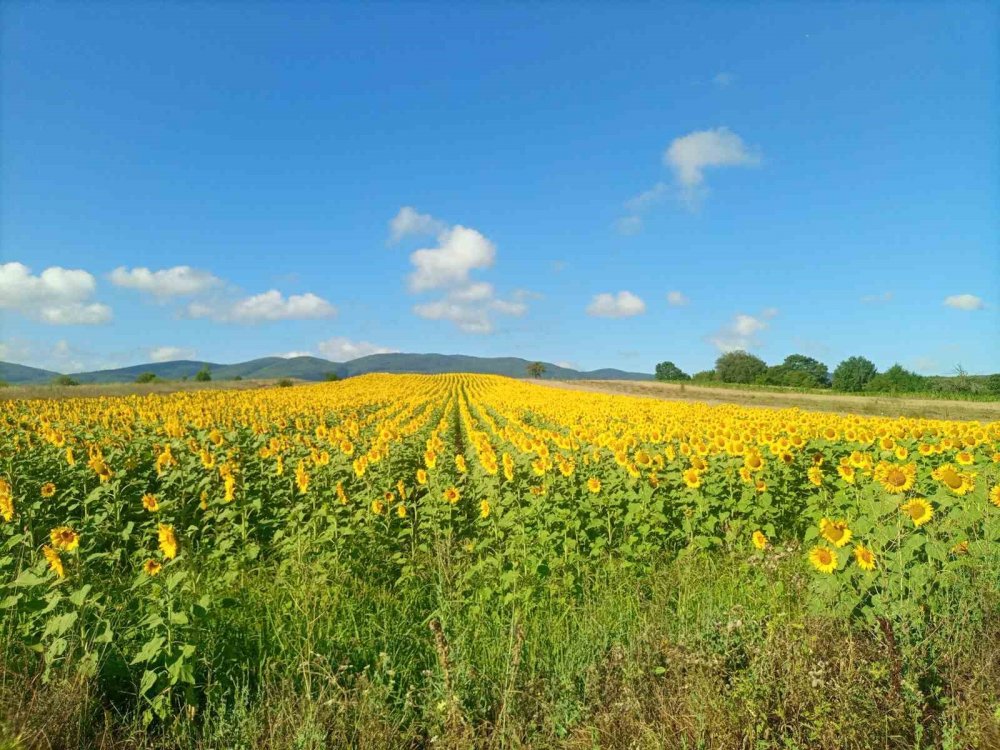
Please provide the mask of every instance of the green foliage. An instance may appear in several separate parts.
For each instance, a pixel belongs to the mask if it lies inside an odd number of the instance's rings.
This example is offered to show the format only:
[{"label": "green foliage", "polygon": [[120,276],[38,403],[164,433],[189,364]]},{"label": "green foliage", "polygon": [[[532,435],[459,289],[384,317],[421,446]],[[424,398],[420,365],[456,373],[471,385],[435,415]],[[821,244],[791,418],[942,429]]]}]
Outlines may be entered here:
[{"label": "green foliage", "polygon": [[853,356],[839,363],[833,374],[832,386],[835,390],[847,392],[859,392],[864,390],[869,383],[877,374],[877,369],[873,362],[861,356]]},{"label": "green foliage", "polygon": [[720,355],[715,364],[715,371],[720,381],[727,383],[752,383],[767,372],[767,365],[763,360],[745,351],[739,350]]},{"label": "green foliage", "polygon": [[157,381],[158,379],[156,374],[152,372],[145,372],[137,376],[135,380],[136,383],[152,383]]},{"label": "green foliage", "polygon": [[240,375],[236,375],[233,379],[235,381],[242,381],[243,379],[244,378]]},{"label": "green foliage", "polygon": [[717,373],[713,370],[697,371],[692,377],[692,382],[697,383],[710,383],[718,381]]},{"label": "green foliage", "polygon": [[671,361],[665,361],[657,364],[655,370],[655,379],[663,381],[690,380],[690,376],[684,372]]},{"label": "green foliage", "polygon": [[538,379],[542,377],[546,371],[545,365],[541,362],[536,361],[528,364],[526,367],[526,372],[530,378]]},{"label": "green foliage", "polygon": [[333,382],[341,380],[339,376],[336,372],[326,372],[323,377],[323,380],[327,382]]},{"label": "green foliage", "polygon": [[207,382],[212,380],[212,377],[209,368],[204,367],[197,372],[194,378],[196,382]]},{"label": "green foliage", "polygon": [[877,392],[913,393],[928,390],[927,378],[907,370],[899,364],[895,364],[884,372],[877,375],[869,381],[865,388],[866,391]]},{"label": "green foliage", "polygon": [[989,376],[985,380],[985,387],[986,391],[992,394],[1000,395],[1000,374],[994,374]]},{"label": "green foliage", "polygon": [[282,378],[277,382],[277,386],[283,388],[292,387],[295,383],[291,380],[286,378]]},{"label": "green foliage", "polygon": [[53,380],[53,384],[59,386],[76,386],[80,384],[78,380],[75,379],[68,375],[60,375]]}]

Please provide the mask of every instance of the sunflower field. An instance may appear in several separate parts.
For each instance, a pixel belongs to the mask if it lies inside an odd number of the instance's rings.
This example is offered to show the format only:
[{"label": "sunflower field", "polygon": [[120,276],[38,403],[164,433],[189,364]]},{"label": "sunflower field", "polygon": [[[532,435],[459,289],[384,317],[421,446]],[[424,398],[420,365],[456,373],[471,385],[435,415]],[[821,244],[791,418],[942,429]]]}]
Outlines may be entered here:
[{"label": "sunflower field", "polygon": [[[369,375],[340,382],[261,390],[0,403],[0,641],[4,681],[17,674],[34,691],[56,683],[88,686],[87,722],[131,722],[144,733],[224,746],[252,740],[205,740],[206,725],[230,725],[276,681],[306,704],[319,694],[338,705],[341,719],[296,718],[294,745],[308,747],[382,736],[366,746],[423,746],[449,738],[458,746],[683,747],[772,746],[976,746],[1000,735],[1000,706],[995,676],[949,672],[947,628],[956,627],[995,648],[1000,551],[1000,424],[881,418],[663,401],[568,391],[480,375]],[[729,695],[727,728],[687,720],[644,744],[615,744],[640,729],[616,730],[598,720],[610,669],[625,660],[620,685],[674,680],[691,694],[698,674]],[[789,700],[756,695],[757,682],[738,680],[777,628],[828,644],[826,656],[805,658],[815,698],[798,718],[775,718]],[[830,697],[821,687],[853,667],[833,655],[848,641],[864,651],[866,696]],[[726,623],[710,625],[678,598],[696,579],[715,590],[710,599]],[[855,700],[882,722],[874,745],[867,725],[848,732],[830,707]],[[766,618],[753,615],[750,590],[776,605]],[[30,720],[5,727],[29,747]],[[738,569],[745,578],[723,597],[718,587]],[[642,726],[663,726],[681,718],[651,719],[646,708]],[[978,689],[978,719],[964,700]],[[587,632],[580,612],[602,624]]]}]

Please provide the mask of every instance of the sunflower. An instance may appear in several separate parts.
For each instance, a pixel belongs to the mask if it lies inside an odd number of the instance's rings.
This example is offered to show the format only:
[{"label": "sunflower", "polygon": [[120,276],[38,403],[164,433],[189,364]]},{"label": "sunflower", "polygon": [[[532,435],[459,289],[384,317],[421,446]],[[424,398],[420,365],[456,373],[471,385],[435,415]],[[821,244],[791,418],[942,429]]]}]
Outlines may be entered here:
[{"label": "sunflower", "polygon": [[602,487],[602,484],[599,478],[595,477],[591,477],[587,482],[587,488],[591,493],[596,494],[600,492]]},{"label": "sunflower", "polygon": [[819,466],[814,465],[807,470],[807,477],[810,483],[816,486],[822,486],[823,473]]},{"label": "sunflower", "polygon": [[912,489],[916,476],[916,465],[912,463],[906,464],[893,464],[881,461],[875,469],[875,477],[890,494],[902,494]]},{"label": "sunflower", "polygon": [[79,536],[74,530],[67,526],[61,526],[51,530],[50,537],[54,548],[70,551],[76,549],[79,545]]},{"label": "sunflower", "polygon": [[821,546],[814,546],[809,553],[809,561],[820,573],[832,573],[838,568],[838,559],[835,553],[827,547]]},{"label": "sunflower", "polygon": [[401,519],[406,518],[408,513],[408,510],[405,504],[399,504],[396,510],[397,517]]},{"label": "sunflower", "polygon": [[922,498],[915,498],[900,506],[900,509],[910,517],[916,527],[918,527],[929,521],[933,516],[933,508],[927,500]]},{"label": "sunflower", "polygon": [[422,485],[426,485],[428,478],[428,474],[426,470],[421,468],[416,471],[416,480],[418,484]]},{"label": "sunflower", "polygon": [[456,454],[454,461],[455,465],[458,472],[463,474],[467,472],[467,466],[465,457],[460,454]]},{"label": "sunflower", "polygon": [[383,501],[379,499],[374,499],[371,503],[370,507],[372,512],[377,515],[382,515],[385,511],[385,505]]},{"label": "sunflower", "polygon": [[488,501],[484,499],[480,503],[480,518],[484,519],[488,518],[491,512],[491,507]]},{"label": "sunflower", "polygon": [[689,468],[683,472],[683,480],[686,486],[693,489],[701,486],[701,476],[699,471],[693,468]]},{"label": "sunflower", "polygon": [[846,545],[851,538],[852,534],[845,521],[832,521],[826,518],[822,518],[820,524],[820,533],[826,540],[838,547],[842,547]]},{"label": "sunflower", "polygon": [[857,564],[862,570],[871,571],[875,569],[876,565],[876,560],[872,551],[860,544],[856,544],[854,551],[854,556]]},{"label": "sunflower", "polygon": [[4,479],[0,478],[0,516],[7,522],[11,521],[14,514],[14,507],[11,486]]},{"label": "sunflower", "polygon": [[931,477],[942,483],[951,492],[960,496],[964,495],[974,488],[974,475],[960,472],[950,463],[946,463],[932,471]]},{"label": "sunflower", "polygon": [[159,548],[166,559],[170,560],[175,558],[178,552],[178,542],[173,527],[162,523],[158,525],[158,542]]},{"label": "sunflower", "polygon": [[295,482],[300,494],[306,494],[308,490],[310,478],[305,469],[304,461],[299,461],[296,468],[295,477]]},{"label": "sunflower", "polygon": [[855,482],[856,474],[855,469],[849,464],[842,464],[837,467],[838,475],[847,483],[852,484]]},{"label": "sunflower", "polygon": [[1000,509],[1000,483],[991,489],[988,496],[991,503]]},{"label": "sunflower", "polygon": [[756,530],[752,533],[751,537],[753,545],[759,550],[763,550],[769,546],[769,540],[760,530]]},{"label": "sunflower", "polygon": [[443,494],[443,499],[450,504],[455,505],[460,499],[460,493],[458,489],[453,486],[446,489]]},{"label": "sunflower", "polygon": [[224,502],[228,503],[233,501],[235,498],[236,481],[235,477],[231,475],[227,475],[224,480]]},{"label": "sunflower", "polygon": [[65,578],[65,570],[60,556],[56,549],[47,545],[43,545],[42,550],[45,557],[48,562],[50,568],[60,579]]},{"label": "sunflower", "polygon": [[956,462],[964,466],[968,466],[974,464],[974,457],[971,452],[965,451],[961,451],[956,454],[955,457]]},{"label": "sunflower", "polygon": [[40,493],[43,498],[49,498],[55,495],[56,491],[56,485],[51,482],[47,482],[40,487]]},{"label": "sunflower", "polygon": [[958,543],[953,546],[950,551],[951,554],[957,556],[963,555],[968,553],[969,543],[967,540]]},{"label": "sunflower", "polygon": [[162,568],[162,564],[158,561],[154,559],[147,559],[143,565],[143,570],[146,575],[153,577],[159,574]]},{"label": "sunflower", "polygon": [[150,493],[147,493],[142,496],[141,501],[144,508],[150,512],[157,512],[159,509],[159,505],[156,496]]}]

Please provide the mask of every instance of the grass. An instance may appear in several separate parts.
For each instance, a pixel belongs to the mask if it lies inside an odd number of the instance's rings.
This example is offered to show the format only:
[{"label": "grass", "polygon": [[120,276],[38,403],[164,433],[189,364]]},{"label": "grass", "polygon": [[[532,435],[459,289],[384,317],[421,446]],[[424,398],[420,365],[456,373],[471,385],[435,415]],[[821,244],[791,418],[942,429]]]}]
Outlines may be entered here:
[{"label": "grass", "polygon": [[527,603],[477,608],[451,582],[457,561],[441,548],[428,555],[419,575],[398,585],[373,562],[357,561],[331,566],[305,538],[291,559],[264,561],[248,572],[227,602],[216,602],[200,647],[206,696],[196,710],[144,730],[130,695],[114,693],[98,678],[85,682],[57,675],[47,682],[40,679],[37,659],[1,624],[0,747],[191,748],[551,748],[579,750],[598,748],[983,748],[1000,746],[1000,599],[996,576],[974,581],[956,595],[960,613],[925,637],[901,643],[900,690],[894,689],[894,663],[879,632],[807,610],[806,581],[799,550],[777,550],[760,559],[733,553],[686,554],[642,572],[605,561],[591,566],[579,589],[554,582]]}]

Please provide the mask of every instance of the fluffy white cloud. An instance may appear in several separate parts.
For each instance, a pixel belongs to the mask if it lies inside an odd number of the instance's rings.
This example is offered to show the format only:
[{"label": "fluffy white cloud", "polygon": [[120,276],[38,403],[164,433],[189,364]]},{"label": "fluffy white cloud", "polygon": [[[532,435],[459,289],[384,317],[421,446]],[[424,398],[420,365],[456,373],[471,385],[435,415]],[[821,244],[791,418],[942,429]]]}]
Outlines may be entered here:
[{"label": "fluffy white cloud", "polygon": [[751,349],[759,345],[757,334],[768,328],[768,320],[776,316],[778,312],[776,308],[766,308],[757,317],[741,313],[737,314],[730,323],[709,337],[709,341],[713,344],[722,352]]},{"label": "fluffy white cloud", "polygon": [[222,280],[209,272],[184,265],[155,271],[139,266],[130,270],[125,267],[119,267],[113,270],[108,277],[115,286],[133,289],[151,294],[160,299],[176,296],[199,294],[222,284]]},{"label": "fluffy white cloud", "polygon": [[704,193],[703,186],[706,168],[733,167],[742,166],[747,167],[760,165],[760,156],[746,147],[741,137],[724,127],[720,127],[713,130],[696,131],[673,140],[664,153],[663,158],[664,164],[671,168],[686,200],[690,201],[695,200]]},{"label": "fluffy white cloud", "polygon": [[457,225],[440,233],[437,247],[417,250],[411,254],[410,259],[415,269],[409,279],[410,291],[418,292],[467,284],[471,270],[488,268],[493,265],[496,253],[495,246],[484,236],[474,229]]},{"label": "fluffy white cloud", "polygon": [[945,305],[952,308],[968,311],[979,310],[985,308],[985,303],[981,298],[971,294],[949,295],[944,301]]},{"label": "fluffy white cloud", "polygon": [[512,299],[506,300],[494,297],[491,285],[485,285],[491,288],[488,296],[482,296],[482,288],[471,292],[469,288],[460,288],[450,293],[440,300],[414,305],[413,312],[424,319],[450,321],[465,333],[484,334],[491,333],[494,329],[492,313],[518,317],[527,312],[527,305],[525,301],[532,293],[521,291],[515,292]]},{"label": "fluffy white cloud", "polygon": [[89,325],[108,322],[112,316],[111,309],[107,305],[88,301],[96,290],[96,282],[93,276],[86,271],[49,267],[36,276],[32,274],[30,268],[18,262],[0,264],[0,310],[12,310],[45,323],[56,325]]},{"label": "fluffy white cloud", "polygon": [[337,313],[336,308],[326,300],[311,293],[290,296],[286,298],[277,290],[269,291],[227,304],[221,305],[197,302],[189,304],[186,311],[188,316],[194,318],[210,318],[221,322],[252,323],[271,321],[333,318]]},{"label": "fluffy white cloud", "polygon": [[428,214],[422,214],[412,207],[404,205],[390,222],[390,242],[397,242],[406,236],[415,235],[436,235],[444,231],[447,227],[446,223]]},{"label": "fluffy white cloud", "polygon": [[670,306],[685,306],[690,302],[689,298],[681,292],[675,290],[673,291],[669,291],[667,295],[667,301]]},{"label": "fluffy white cloud", "polygon": [[148,356],[152,362],[163,362],[177,360],[187,360],[194,359],[196,354],[195,349],[172,346],[159,346],[149,350]]},{"label": "fluffy white cloud", "polygon": [[374,354],[391,353],[398,351],[393,349],[376,345],[366,341],[352,341],[344,337],[334,337],[318,343],[317,347],[321,354],[328,359],[337,362],[343,362]]},{"label": "fluffy white cloud", "polygon": [[642,299],[628,291],[619,291],[617,295],[610,293],[602,293],[594,296],[587,308],[587,314],[596,317],[621,318],[635,316],[645,312],[645,304]]},{"label": "fluffy white cloud", "polygon": [[632,212],[639,213],[655,205],[665,199],[669,194],[669,186],[663,182],[658,182],[651,188],[637,195],[625,202],[625,208]]}]

